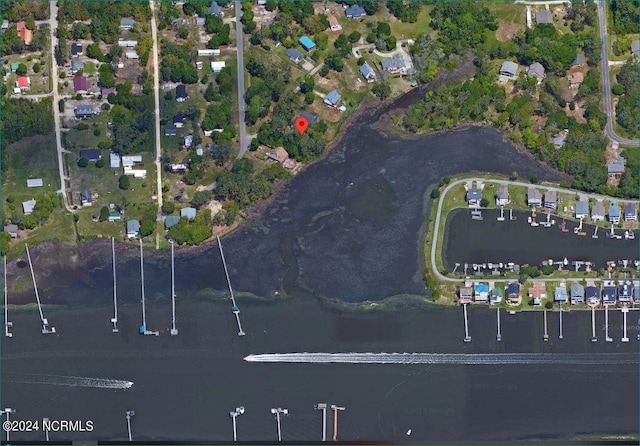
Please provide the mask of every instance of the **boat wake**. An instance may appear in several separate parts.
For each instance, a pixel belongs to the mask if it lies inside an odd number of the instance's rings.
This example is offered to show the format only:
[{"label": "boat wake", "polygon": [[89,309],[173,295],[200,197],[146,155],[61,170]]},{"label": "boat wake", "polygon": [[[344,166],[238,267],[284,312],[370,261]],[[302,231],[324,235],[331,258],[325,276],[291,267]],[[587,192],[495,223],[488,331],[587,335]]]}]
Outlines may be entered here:
[{"label": "boat wake", "polygon": [[3,382],[11,383],[32,384],[39,384],[65,386],[98,388],[117,389],[130,389],[134,383],[130,381],[103,378],[83,377],[72,376],[52,375],[23,373],[3,372]]},{"label": "boat wake", "polygon": [[480,353],[476,354],[436,353],[272,353],[270,354],[258,354],[246,356],[244,360],[248,362],[295,363],[338,363],[361,364],[447,364],[477,365],[532,364],[591,365],[629,365],[638,364],[638,354],[612,353]]}]

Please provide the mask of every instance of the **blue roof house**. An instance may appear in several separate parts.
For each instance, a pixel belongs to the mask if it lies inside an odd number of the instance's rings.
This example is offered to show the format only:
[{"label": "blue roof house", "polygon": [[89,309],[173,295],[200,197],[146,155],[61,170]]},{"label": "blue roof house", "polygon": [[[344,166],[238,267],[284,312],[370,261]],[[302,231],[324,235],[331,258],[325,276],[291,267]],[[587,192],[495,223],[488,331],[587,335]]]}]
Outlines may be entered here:
[{"label": "blue roof house", "polygon": [[345,14],[347,18],[358,19],[366,15],[366,11],[365,10],[362,6],[358,5],[351,5],[345,10]]},{"label": "blue roof house", "polygon": [[196,215],[196,209],[192,207],[189,207],[181,209],[181,218],[183,217],[187,217],[190,221],[195,219]]},{"label": "blue roof house", "polygon": [[372,68],[367,64],[369,63],[364,63],[360,68],[360,72],[363,77],[369,82],[373,82],[376,78],[375,73]]},{"label": "blue roof house", "polygon": [[489,289],[488,284],[484,283],[479,283],[474,285],[474,300],[477,302],[487,302],[489,297]]},{"label": "blue roof house", "polygon": [[612,202],[609,207],[608,218],[609,216],[609,222],[612,223],[618,223],[620,222],[621,212],[620,206],[616,203]]},{"label": "blue roof house", "polygon": [[221,15],[223,11],[221,7],[219,6],[217,2],[213,1],[210,6],[210,13],[213,15]]},{"label": "blue roof house", "polygon": [[615,305],[617,297],[615,283],[609,281],[605,281],[602,291],[602,303],[605,305]]},{"label": "blue roof house", "polygon": [[554,297],[554,301],[560,303],[566,303],[568,299],[566,287],[564,286],[560,286],[555,288]]},{"label": "blue roof house", "polygon": [[337,90],[333,90],[327,94],[322,102],[330,106],[335,107],[337,106],[340,101],[341,97]]},{"label": "blue roof house", "polygon": [[305,50],[310,51],[316,47],[316,44],[307,36],[303,36],[299,38],[299,42]]}]

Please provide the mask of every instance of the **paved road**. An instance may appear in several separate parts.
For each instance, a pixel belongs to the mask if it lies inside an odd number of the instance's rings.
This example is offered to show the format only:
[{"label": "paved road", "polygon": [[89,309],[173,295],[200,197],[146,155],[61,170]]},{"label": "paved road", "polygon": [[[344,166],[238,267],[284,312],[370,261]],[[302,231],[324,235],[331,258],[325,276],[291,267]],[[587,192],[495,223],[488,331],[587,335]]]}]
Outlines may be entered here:
[{"label": "paved road", "polygon": [[[440,273],[437,267],[436,260],[437,243],[439,232],[439,223],[441,216],[442,207],[446,194],[454,187],[466,183],[474,181],[480,181],[486,183],[496,183],[500,185],[508,185],[529,187],[532,184],[523,182],[500,180],[491,180],[480,178],[466,178],[452,182],[443,190],[439,199],[435,222],[434,235],[432,240],[437,241],[431,245],[431,249],[430,260],[432,273],[441,281],[461,283],[464,279],[457,279],[446,276]],[[539,185],[534,185],[538,189],[543,189],[547,191],[553,190],[559,193],[579,194],[581,196],[601,200],[605,199],[615,202],[619,204],[622,200],[607,196],[598,194],[590,194],[574,190],[551,186]],[[536,278],[535,281],[558,281],[558,278]],[[574,278],[565,278],[564,281],[575,280],[581,280],[585,277],[582,276]]]},{"label": "paved road", "polygon": [[597,3],[600,36],[602,45],[602,73],[604,101],[605,112],[607,116],[607,122],[605,130],[606,135],[611,141],[626,145],[639,145],[640,141],[620,137],[615,132],[613,128],[613,120],[614,114],[610,81],[608,57],[608,43],[606,13],[606,3],[602,0],[598,0]]},{"label": "paved road", "polygon": [[58,9],[56,1],[50,1],[50,17],[49,21],[50,27],[51,56],[52,62],[51,75],[53,104],[54,124],[56,137],[56,141],[60,182],[60,188],[57,193],[62,194],[64,206],[69,212],[74,212],[68,203],[65,182],[63,149],[61,139],[61,130],[60,126],[61,120],[58,104],[60,98],[58,92],[58,76],[57,65],[55,57],[55,48],[58,41],[54,31],[58,28],[57,19],[57,13]]},{"label": "paved road", "polygon": [[151,27],[153,43],[153,54],[154,98],[155,108],[154,112],[155,120],[155,135],[156,157],[155,161],[157,176],[157,189],[158,215],[160,214],[163,199],[162,194],[162,177],[161,160],[162,154],[160,134],[160,119],[159,82],[159,67],[158,46],[157,27],[155,15],[155,4],[153,0],[150,0],[150,8],[152,13],[151,18]]},{"label": "paved road", "polygon": [[248,149],[245,118],[245,95],[244,72],[243,47],[243,42],[244,36],[241,21],[240,23],[242,7],[240,1],[235,1],[236,16],[236,20],[237,74],[238,107],[239,119],[238,125],[239,129],[239,137],[240,149],[237,158],[238,159],[242,158]]}]

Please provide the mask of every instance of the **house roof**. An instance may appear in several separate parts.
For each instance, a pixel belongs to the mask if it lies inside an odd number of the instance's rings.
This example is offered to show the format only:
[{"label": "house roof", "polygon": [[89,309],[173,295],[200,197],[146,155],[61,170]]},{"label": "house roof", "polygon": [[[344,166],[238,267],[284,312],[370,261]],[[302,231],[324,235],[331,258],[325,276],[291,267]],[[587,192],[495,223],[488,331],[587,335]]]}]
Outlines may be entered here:
[{"label": "house roof", "polygon": [[74,77],[74,90],[75,92],[82,91],[88,91],[91,87],[91,83],[87,77],[83,76],[78,76]]},{"label": "house roof", "polygon": [[164,135],[167,136],[173,136],[177,134],[177,131],[175,127],[165,127],[164,131]]},{"label": "house roof", "polygon": [[405,67],[405,61],[401,54],[396,54],[392,57],[384,59],[381,63],[383,69],[387,71],[391,69],[401,69]]},{"label": "house roof", "polygon": [[268,152],[267,157],[281,163],[283,163],[288,159],[289,155],[287,151],[282,147],[277,147],[277,148],[273,150],[269,153]]},{"label": "house roof", "polygon": [[540,63],[536,62],[532,64],[527,68],[527,74],[530,76],[540,79],[544,78],[545,74],[545,69]]},{"label": "house roof", "polygon": [[542,196],[540,191],[533,187],[529,187],[527,193],[527,197],[529,201],[534,199],[541,200]]},{"label": "house roof", "polygon": [[187,207],[182,209],[181,210],[181,217],[186,217],[190,220],[193,220],[196,216],[196,209],[192,207]]},{"label": "house roof", "polygon": [[624,171],[625,162],[625,158],[621,156],[619,156],[615,161],[607,165],[607,169],[609,174],[614,174],[623,173]]},{"label": "house roof", "polygon": [[571,76],[570,82],[573,84],[581,84],[584,80],[584,74],[581,72],[575,72],[577,73],[573,73]]},{"label": "house roof", "polygon": [[576,57],[572,63],[572,66],[580,66],[584,65],[584,58],[582,53],[578,53],[577,52]]},{"label": "house roof", "polygon": [[341,98],[340,94],[335,90],[333,90],[327,94],[324,99],[323,102],[329,105],[336,106],[339,102]]},{"label": "house roof", "polygon": [[474,285],[474,289],[476,293],[488,293],[489,290],[488,285],[489,284],[483,283],[479,283]]},{"label": "house roof", "polygon": [[187,98],[188,96],[186,90],[186,86],[183,84],[181,84],[176,87],[176,98]]},{"label": "house roof", "polygon": [[554,146],[559,147],[560,147],[564,146],[566,142],[566,138],[558,135],[553,140],[553,142]]},{"label": "house roof", "polygon": [[496,287],[490,291],[490,295],[493,296],[497,296],[502,297],[503,293],[501,289]]},{"label": "house roof", "polygon": [[608,213],[609,217],[620,217],[621,211],[620,207],[618,204],[614,203],[610,203],[609,209]]},{"label": "house roof", "polygon": [[589,203],[586,201],[578,201],[576,204],[576,214],[587,214],[588,216],[589,210]]},{"label": "house roof", "polygon": [[178,112],[174,115],[173,120],[173,124],[177,123],[182,122],[185,120],[185,116],[183,112]]},{"label": "house roof", "polygon": [[22,203],[23,211],[25,215],[31,214],[32,213],[34,209],[36,204],[36,200],[34,199],[33,199],[23,202]]},{"label": "house roof", "polygon": [[128,220],[126,223],[127,233],[130,234],[134,233],[138,233],[140,229],[140,222],[137,220]]},{"label": "house roof", "polygon": [[93,105],[89,104],[81,104],[76,107],[74,111],[76,115],[91,115],[94,113],[94,109]]},{"label": "house roof", "polygon": [[80,151],[80,157],[87,158],[88,160],[93,161],[97,160],[101,158],[101,150],[99,149],[84,149]]},{"label": "house roof", "polygon": [[190,135],[186,135],[184,139],[184,144],[186,147],[190,147],[192,145],[193,141],[193,135],[189,134]]},{"label": "house roof", "polygon": [[128,27],[132,26],[136,23],[134,19],[132,18],[122,18],[120,22],[120,26],[123,27]]},{"label": "house roof", "polygon": [[369,63],[364,63],[360,68],[359,70],[362,75],[367,79],[371,76],[375,76],[375,73],[372,68],[367,64]]},{"label": "house roof", "polygon": [[18,226],[14,224],[7,224],[9,225],[5,225],[3,231],[9,233],[17,233],[18,229]]},{"label": "house roof", "polygon": [[604,216],[604,206],[602,202],[598,202],[593,206],[592,211],[592,216],[598,216],[596,215],[603,216]]},{"label": "house roof", "polygon": [[529,289],[529,293],[532,297],[537,298],[542,298],[545,294],[546,296],[546,288],[544,283],[538,282],[534,282],[532,286]]},{"label": "house roof", "polygon": [[312,40],[307,36],[303,36],[299,38],[299,42],[305,49],[309,50],[315,47],[316,45],[314,41]]},{"label": "house roof", "polygon": [[24,87],[28,87],[30,84],[30,80],[28,77],[22,76],[17,79],[17,81],[18,87],[22,88]]},{"label": "house roof", "polygon": [[90,190],[86,189],[84,190],[82,190],[80,194],[81,200],[81,201],[90,203],[92,200],[92,195]]},{"label": "house roof", "polygon": [[592,298],[598,298],[600,297],[600,293],[599,288],[598,288],[594,286],[587,286],[585,292],[585,294],[587,299]]},{"label": "house roof", "polygon": [[557,194],[555,190],[550,190],[546,192],[544,198],[546,203],[556,203],[557,201]]},{"label": "house roof", "polygon": [[30,45],[32,40],[32,31],[26,27],[25,21],[21,21],[16,24],[16,28],[19,38],[24,41],[26,45]]},{"label": "house roof", "polygon": [[10,68],[12,72],[14,72],[19,68],[20,62],[13,62],[11,63],[10,64]]},{"label": "house roof", "polygon": [[472,200],[481,200],[482,198],[482,191],[479,189],[475,188],[473,189],[469,189],[466,194],[467,201]]},{"label": "house roof", "polygon": [[631,45],[631,51],[634,55],[639,53],[640,51],[640,40],[634,40]]},{"label": "house roof", "polygon": [[366,13],[366,12],[362,6],[358,5],[350,5],[345,11],[346,16],[350,18],[359,18],[367,14]]},{"label": "house roof", "polygon": [[328,19],[330,26],[330,28],[340,28],[341,30],[341,26],[338,21],[336,17],[332,15],[329,15]]},{"label": "house roof", "polygon": [[120,166],[120,156],[116,153],[112,153],[114,152],[110,153],[110,168],[119,168]]},{"label": "house roof", "polygon": [[83,69],[83,63],[81,60],[77,59],[73,59],[72,61],[71,59],[71,68],[72,72],[75,72],[80,70]]},{"label": "house roof", "polygon": [[501,73],[506,73],[511,76],[515,76],[517,72],[518,66],[518,64],[514,62],[510,61],[506,61],[501,65],[500,72]]},{"label": "house roof", "polygon": [[9,28],[9,24],[8,20],[4,19],[6,20],[3,20],[2,23],[1,28],[3,29],[7,29]]},{"label": "house roof", "polygon": [[178,216],[167,216],[164,221],[165,229],[168,229],[179,222],[180,221],[180,217]]},{"label": "house roof", "polygon": [[114,93],[114,95],[117,91],[115,87],[111,87],[109,88],[101,88],[101,94],[105,99],[109,94]]},{"label": "house roof", "polygon": [[223,11],[221,7],[214,1],[212,1],[210,8],[210,13],[214,15],[218,15],[222,14]]},{"label": "house roof", "polygon": [[520,292],[520,284],[516,282],[512,282],[507,285],[507,294],[510,295],[515,294],[519,294]]},{"label": "house roof", "polygon": [[584,297],[584,288],[581,284],[577,283],[572,283],[570,287],[570,292],[571,296],[577,296]]},{"label": "house roof", "polygon": [[196,20],[196,25],[200,26],[205,25],[206,21],[207,20],[203,17],[198,17]]},{"label": "house roof", "polygon": [[554,296],[555,300],[567,300],[567,292],[566,287],[562,286],[561,286],[555,288]]},{"label": "house roof", "polygon": [[77,43],[73,43],[71,47],[71,55],[77,55],[82,53],[83,52],[83,48],[81,44]]},{"label": "house roof", "polygon": [[625,216],[635,216],[637,212],[636,211],[636,204],[632,202],[631,203],[627,203],[625,206],[624,211]]},{"label": "house roof", "polygon": [[542,24],[546,23],[553,24],[553,18],[552,14],[550,10],[544,9],[545,10],[538,11],[535,13],[536,23],[538,24]]},{"label": "house roof", "polygon": [[508,187],[507,185],[501,185],[498,190],[498,191],[496,195],[498,199],[507,199],[509,198]]},{"label": "house roof", "polygon": [[27,187],[42,187],[43,185],[43,180],[40,178],[36,178],[34,179],[26,179]]},{"label": "house roof", "polygon": [[291,48],[287,50],[286,54],[290,59],[295,60],[300,60],[304,58],[304,55],[297,50],[293,48]]},{"label": "house roof", "polygon": [[310,125],[315,123],[316,121],[317,123],[317,116],[313,114],[309,113],[305,111],[303,111],[299,113],[299,116],[302,117],[306,118],[308,122]]}]

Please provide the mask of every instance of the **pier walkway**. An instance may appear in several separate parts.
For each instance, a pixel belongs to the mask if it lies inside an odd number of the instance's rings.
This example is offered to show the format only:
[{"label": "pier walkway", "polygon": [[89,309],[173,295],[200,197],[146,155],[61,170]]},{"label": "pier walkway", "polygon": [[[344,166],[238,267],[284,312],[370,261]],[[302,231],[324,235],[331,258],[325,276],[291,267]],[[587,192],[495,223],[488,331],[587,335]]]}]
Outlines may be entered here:
[{"label": "pier walkway", "polygon": [[[620,203],[626,200],[599,194],[593,194],[580,191],[542,184],[532,184],[527,182],[491,179],[476,177],[460,179],[449,183],[443,190],[439,198],[435,220],[434,234],[432,238],[433,242],[431,246],[430,259],[430,264],[433,275],[440,281],[461,283],[465,279],[447,277],[440,272],[437,267],[436,260],[440,227],[440,222],[442,211],[442,206],[448,192],[455,187],[461,185],[471,182],[477,181],[485,183],[493,183],[499,185],[526,187],[534,186],[537,189],[541,189],[545,191],[554,191],[558,193],[573,194],[577,194],[588,199],[593,198],[600,200],[606,200],[620,205]],[[536,278],[536,281],[554,282],[560,280],[557,278]],[[562,278],[566,281],[575,280],[582,280],[585,276],[578,276],[574,278]]]}]

